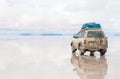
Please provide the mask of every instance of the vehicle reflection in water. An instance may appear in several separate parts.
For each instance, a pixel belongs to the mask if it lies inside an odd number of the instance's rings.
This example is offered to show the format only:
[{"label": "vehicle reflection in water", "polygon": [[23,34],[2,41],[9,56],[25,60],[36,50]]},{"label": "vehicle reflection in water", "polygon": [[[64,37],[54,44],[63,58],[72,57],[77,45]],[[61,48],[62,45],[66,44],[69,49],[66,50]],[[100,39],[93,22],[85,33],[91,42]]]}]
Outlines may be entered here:
[{"label": "vehicle reflection in water", "polygon": [[72,69],[77,72],[77,73],[80,77],[80,79],[104,79],[107,73],[107,67],[108,69],[107,60],[105,57],[106,56],[102,56],[99,58],[87,56],[80,56],[72,55],[71,61],[72,65],[76,68]]}]

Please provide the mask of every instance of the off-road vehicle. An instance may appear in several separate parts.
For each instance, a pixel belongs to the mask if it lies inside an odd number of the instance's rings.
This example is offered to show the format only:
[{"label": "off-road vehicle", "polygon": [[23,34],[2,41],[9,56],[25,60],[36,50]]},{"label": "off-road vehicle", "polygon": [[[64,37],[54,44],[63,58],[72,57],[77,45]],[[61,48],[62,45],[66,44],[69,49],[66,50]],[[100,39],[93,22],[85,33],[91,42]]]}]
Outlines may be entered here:
[{"label": "off-road vehicle", "polygon": [[90,51],[90,56],[94,56],[94,52],[97,51],[99,51],[101,56],[105,54],[107,51],[108,46],[108,42],[107,38],[104,33],[102,29],[100,24],[96,23],[87,23],[83,24],[83,25],[81,29],[78,33],[73,36],[74,39],[73,40],[71,43],[72,51],[73,54],[74,52],[75,54],[76,50],[80,50],[80,54],[83,55],[85,55],[83,54],[87,51]]}]

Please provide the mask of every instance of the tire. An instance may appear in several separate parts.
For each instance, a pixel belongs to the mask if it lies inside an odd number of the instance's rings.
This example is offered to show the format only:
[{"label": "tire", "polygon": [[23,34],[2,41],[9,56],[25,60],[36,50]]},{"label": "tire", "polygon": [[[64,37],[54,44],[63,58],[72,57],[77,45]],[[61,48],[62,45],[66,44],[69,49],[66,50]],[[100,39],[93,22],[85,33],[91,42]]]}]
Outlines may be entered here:
[{"label": "tire", "polygon": [[72,41],[70,45],[71,45],[72,47],[73,43]]},{"label": "tire", "polygon": [[72,54],[76,54],[75,53],[77,49],[72,49]]},{"label": "tire", "polygon": [[100,55],[103,56],[105,55],[105,52],[100,52]]},{"label": "tire", "polygon": [[81,55],[84,55],[85,52],[81,52],[80,56]]},{"label": "tire", "polygon": [[80,55],[84,55],[86,51],[81,51]]},{"label": "tire", "polygon": [[94,52],[92,50],[90,53],[90,56],[94,56]]},{"label": "tire", "polygon": [[73,43],[74,42],[71,42],[72,54],[76,54],[75,53],[77,49],[74,48]]},{"label": "tire", "polygon": [[103,49],[100,50],[100,55],[103,56],[105,55],[105,50]]}]

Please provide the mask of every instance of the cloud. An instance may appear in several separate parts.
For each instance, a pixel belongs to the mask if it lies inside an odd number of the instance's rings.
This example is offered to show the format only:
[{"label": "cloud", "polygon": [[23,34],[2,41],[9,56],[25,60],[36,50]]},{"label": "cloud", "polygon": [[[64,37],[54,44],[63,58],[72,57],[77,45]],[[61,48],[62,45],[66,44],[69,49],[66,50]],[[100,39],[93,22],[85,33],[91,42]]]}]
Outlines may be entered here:
[{"label": "cloud", "polygon": [[105,1],[101,0],[97,1],[99,0],[78,0],[77,2],[72,2],[70,3],[66,6],[66,10],[73,12],[77,12],[86,11],[91,11],[89,12],[94,11],[98,11],[106,7],[107,1],[108,0]]},{"label": "cloud", "polygon": [[[78,25],[81,25],[81,23],[93,21],[96,21],[104,24],[105,25],[110,25],[115,24],[115,25],[119,24],[115,21],[120,20],[119,17],[118,19],[120,11],[119,10],[119,5],[120,1],[118,0],[113,0],[115,1],[109,0],[0,0],[0,28],[44,28],[48,27],[49,28],[53,28],[57,26],[58,26],[57,28],[63,27],[61,28],[68,28],[63,26],[71,26],[71,28],[74,28],[75,25],[79,27]],[[113,19],[114,19],[114,21],[110,21]],[[46,27],[42,27],[45,26],[47,26]]]}]

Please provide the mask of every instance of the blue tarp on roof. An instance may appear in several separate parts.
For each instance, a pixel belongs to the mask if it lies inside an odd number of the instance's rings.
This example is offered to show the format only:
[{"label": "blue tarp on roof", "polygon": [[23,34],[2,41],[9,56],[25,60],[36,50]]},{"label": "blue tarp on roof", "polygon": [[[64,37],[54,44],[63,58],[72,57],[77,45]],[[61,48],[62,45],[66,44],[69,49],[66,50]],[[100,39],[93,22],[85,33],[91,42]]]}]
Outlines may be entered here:
[{"label": "blue tarp on roof", "polygon": [[85,23],[84,25],[83,23],[82,29],[86,29],[93,28],[101,28],[101,25],[97,23]]}]

